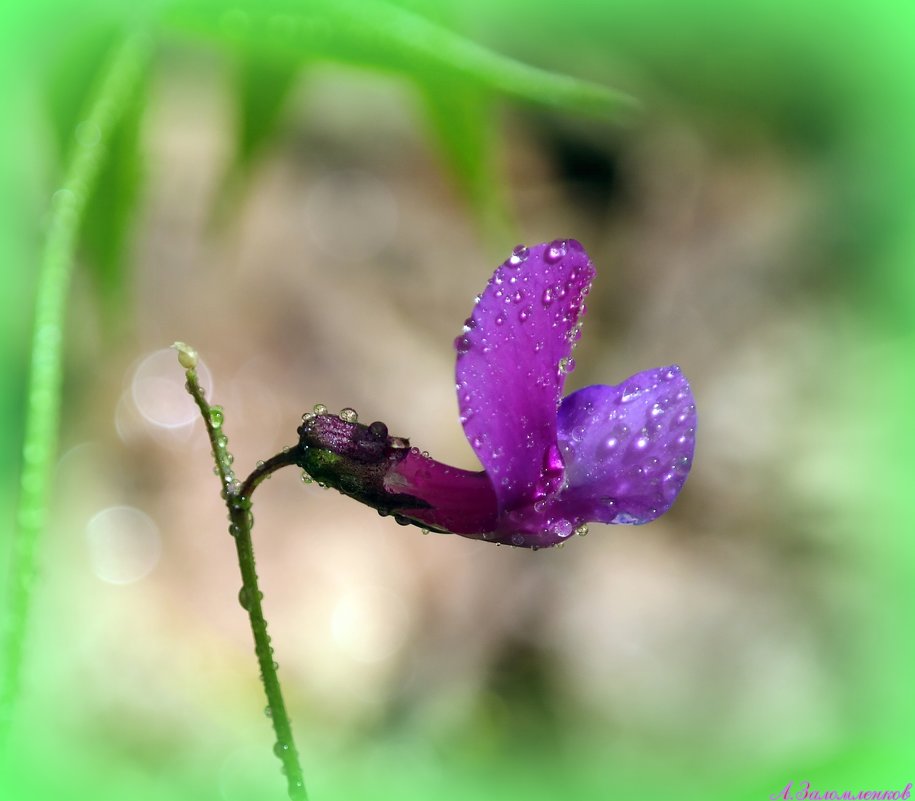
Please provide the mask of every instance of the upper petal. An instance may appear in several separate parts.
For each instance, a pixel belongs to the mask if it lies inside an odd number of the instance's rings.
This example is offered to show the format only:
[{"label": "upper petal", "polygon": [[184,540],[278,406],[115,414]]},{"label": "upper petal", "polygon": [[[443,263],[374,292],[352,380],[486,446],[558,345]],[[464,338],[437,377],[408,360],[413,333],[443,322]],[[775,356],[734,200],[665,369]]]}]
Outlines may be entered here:
[{"label": "upper petal", "polygon": [[565,513],[600,522],[639,524],[650,521],[669,509],[683,485],[692,464],[695,440],[696,416],[694,399],[688,383],[678,367],[674,365],[638,373],[617,386],[589,386],[565,398],[559,411],[559,444],[565,461],[567,485],[561,496]]},{"label": "upper petal", "polygon": [[510,510],[557,490],[562,483],[563,467],[557,444],[557,408],[562,392],[571,350],[583,304],[595,272],[583,248],[576,240],[558,240],[526,248],[519,246],[495,272],[455,344],[457,352],[456,378],[460,413],[466,436],[492,481],[501,510]]}]

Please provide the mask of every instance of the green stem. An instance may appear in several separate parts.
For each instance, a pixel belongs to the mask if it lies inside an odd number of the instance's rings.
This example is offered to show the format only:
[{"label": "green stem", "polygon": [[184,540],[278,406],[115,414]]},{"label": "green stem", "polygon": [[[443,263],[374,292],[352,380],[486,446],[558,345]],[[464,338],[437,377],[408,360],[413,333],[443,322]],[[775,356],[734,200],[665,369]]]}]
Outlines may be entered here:
[{"label": "green stem", "polygon": [[9,594],[0,639],[0,754],[5,750],[20,685],[25,642],[36,571],[39,540],[46,521],[54,459],[56,455],[60,414],[64,325],[76,243],[86,206],[93,192],[107,149],[107,143],[140,79],[151,50],[150,42],[144,34],[133,34],[120,44],[102,77],[98,92],[81,129],[86,133],[75,146],[61,188],[55,193],[38,278],[27,402],[19,506],[11,545]]},{"label": "green stem", "polygon": [[307,800],[302,771],[279,681],[262,605],[263,596],[259,588],[251,534],[253,523],[251,511],[253,492],[260,483],[278,469],[295,464],[295,453],[287,449],[261,464],[240,484],[232,469],[232,458],[227,448],[227,438],[222,431],[223,417],[221,407],[209,405],[199,384],[193,364],[196,360],[196,352],[181,343],[176,343],[182,363],[186,368],[187,388],[201,412],[212,448],[217,470],[223,489],[222,494],[229,512],[230,531],[235,541],[242,582],[239,598],[240,605],[247,611],[267,700],[267,706],[276,737],[274,752],[282,762],[289,796],[294,801]]}]

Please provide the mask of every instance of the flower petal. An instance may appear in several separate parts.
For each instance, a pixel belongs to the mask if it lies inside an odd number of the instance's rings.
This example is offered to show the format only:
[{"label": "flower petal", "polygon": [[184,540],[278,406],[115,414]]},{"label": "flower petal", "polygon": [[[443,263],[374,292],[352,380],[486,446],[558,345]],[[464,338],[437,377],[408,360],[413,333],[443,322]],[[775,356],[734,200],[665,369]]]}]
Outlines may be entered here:
[{"label": "flower petal", "polygon": [[565,461],[567,485],[561,496],[565,513],[607,523],[640,524],[654,519],[669,509],[684,484],[692,463],[695,441],[696,415],[694,399],[688,383],[675,365],[639,373],[617,386],[593,386],[582,389],[565,398],[559,411],[559,444]]},{"label": "flower petal", "polygon": [[455,344],[457,351],[456,379],[461,420],[467,437],[489,476],[498,497],[500,511],[510,510],[556,491],[562,485],[563,467],[557,444],[557,411],[580,314],[595,271],[582,247],[576,240],[558,240],[528,248],[519,246],[493,276]]},{"label": "flower petal", "polygon": [[497,522],[497,500],[486,473],[467,471],[442,464],[412,448],[403,460],[393,464],[384,479],[385,490],[397,497],[413,497],[425,503],[425,507],[400,507],[396,514],[432,529],[479,538],[495,529]]}]

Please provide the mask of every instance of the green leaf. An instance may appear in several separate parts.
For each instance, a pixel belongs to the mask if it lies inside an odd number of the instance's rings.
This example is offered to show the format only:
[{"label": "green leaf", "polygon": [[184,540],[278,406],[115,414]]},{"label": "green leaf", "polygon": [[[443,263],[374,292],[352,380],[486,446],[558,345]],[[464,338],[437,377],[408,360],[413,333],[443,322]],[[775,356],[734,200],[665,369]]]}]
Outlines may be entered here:
[{"label": "green leaf", "polygon": [[477,217],[477,221],[495,249],[501,249],[518,238],[511,217],[499,170],[497,155],[498,138],[493,99],[491,93],[472,87],[426,80],[420,84],[425,110],[441,154],[449,169],[458,189]]},{"label": "green leaf", "polygon": [[[101,301],[103,315],[109,328],[123,321],[127,263],[126,254],[140,190],[142,173],[140,149],[140,131],[148,84],[145,74],[126,104],[117,123],[110,132],[108,145],[101,162],[95,191],[89,196],[78,236],[78,249],[85,261]],[[94,19],[81,26],[77,22],[73,34],[50,65],[47,84],[48,110],[62,162],[66,161],[78,146],[99,135],[84,123],[101,74],[120,34],[116,26]]]},{"label": "green leaf", "polygon": [[293,60],[243,52],[238,55],[233,73],[233,96],[236,102],[235,150],[224,176],[214,215],[216,224],[224,220],[249,182],[251,174],[265,148],[274,138],[282,122],[283,112],[302,70],[301,64]]},{"label": "green leaf", "polygon": [[321,58],[441,80],[456,81],[529,102],[622,120],[631,114],[637,104],[632,98],[608,88],[530,66],[499,54],[407,10],[377,0],[313,0],[306,4],[284,0],[263,0],[226,8],[222,0],[177,0],[165,11],[164,22],[173,30],[207,38],[235,48],[296,59]]}]

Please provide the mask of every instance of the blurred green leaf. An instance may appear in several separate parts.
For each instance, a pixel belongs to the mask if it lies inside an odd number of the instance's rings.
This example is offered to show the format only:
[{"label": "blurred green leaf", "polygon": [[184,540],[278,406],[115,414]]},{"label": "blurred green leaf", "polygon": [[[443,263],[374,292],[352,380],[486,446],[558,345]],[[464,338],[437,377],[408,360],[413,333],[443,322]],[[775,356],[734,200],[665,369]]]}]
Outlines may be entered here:
[{"label": "blurred green leaf", "polygon": [[631,98],[603,87],[527,65],[485,48],[405,8],[373,0],[317,0],[306,5],[282,0],[226,6],[217,0],[177,0],[165,12],[166,27],[217,42],[237,52],[240,63],[236,96],[239,104],[237,151],[226,176],[215,216],[222,217],[246,181],[258,152],[276,131],[285,102],[303,61],[331,60],[402,74],[417,86],[440,151],[459,189],[494,245],[515,238],[497,167],[495,127],[492,122],[497,100],[501,95],[570,111],[624,119],[637,105]]},{"label": "blurred green leaf", "polygon": [[496,148],[497,142],[496,129],[491,120],[495,113],[492,94],[475,87],[460,87],[426,79],[420,84],[425,110],[442,156],[450,170],[457,187],[476,215],[478,224],[496,247],[517,238],[499,175]]},{"label": "blurred green leaf", "polygon": [[184,32],[248,51],[295,59],[322,58],[445,81],[456,80],[533,103],[623,119],[637,107],[634,99],[608,88],[530,66],[501,55],[405,9],[374,0],[315,0],[307,4],[285,0],[267,0],[257,3],[237,4],[228,9],[220,0],[175,0],[164,13],[164,23],[174,31]]},{"label": "blurred green leaf", "polygon": [[[79,233],[79,247],[100,297],[104,316],[108,325],[117,325],[123,318],[127,264],[126,253],[140,189],[142,174],[140,147],[140,127],[148,89],[148,78],[144,75],[110,135],[109,145],[101,165],[96,190],[89,198]],[[97,132],[82,125],[100,74],[120,34],[117,27],[92,17],[90,22],[76,28],[49,68],[47,83],[48,110],[58,147],[61,163],[65,163],[76,146],[97,136]]]},{"label": "blurred green leaf", "polygon": [[260,155],[276,134],[281,124],[283,111],[302,71],[301,65],[293,61],[264,56],[256,53],[240,53],[233,74],[233,96],[236,103],[236,117],[235,150],[225,174],[214,215],[217,225],[229,213],[247,184]]}]

